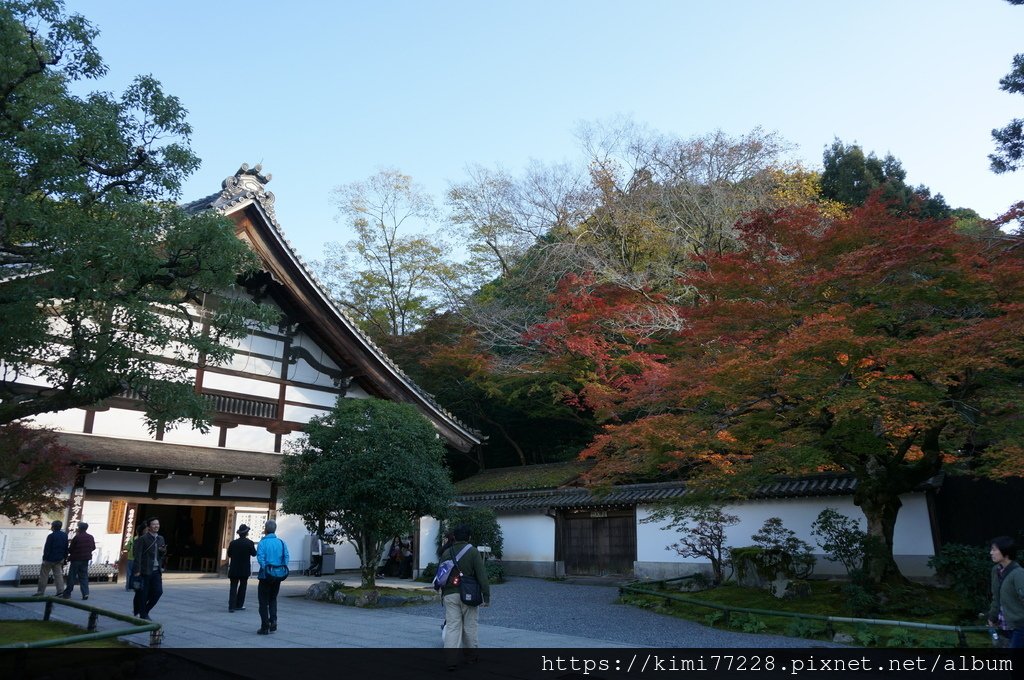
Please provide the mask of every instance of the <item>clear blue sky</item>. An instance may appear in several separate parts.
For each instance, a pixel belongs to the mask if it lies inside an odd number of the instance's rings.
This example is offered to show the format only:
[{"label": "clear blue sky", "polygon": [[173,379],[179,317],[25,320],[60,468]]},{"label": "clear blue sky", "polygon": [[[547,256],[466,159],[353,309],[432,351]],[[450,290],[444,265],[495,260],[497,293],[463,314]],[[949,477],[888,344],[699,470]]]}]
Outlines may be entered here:
[{"label": "clear blue sky", "polygon": [[520,171],[532,157],[547,162],[578,159],[576,124],[624,115],[663,132],[689,137],[720,129],[737,136],[761,125],[799,146],[793,156],[811,167],[820,167],[821,152],[835,137],[902,160],[910,181],[943,193],[950,205],[970,207],[991,218],[1024,197],[1024,172],[997,177],[988,170],[992,129],[1024,115],[1024,97],[998,91],[998,80],[1009,71],[1013,54],[1024,51],[1024,9],[1000,0],[862,0],[856,3],[803,0],[642,1],[566,0],[337,2],[69,0],[68,9],[85,15],[102,30],[97,42],[111,73],[97,88],[119,92],[135,74],[151,73],[190,110],[194,147],[204,164],[185,186],[185,201],[211,193],[245,161],[272,173],[278,216],[287,235],[306,259],[319,259],[324,241],[350,239],[329,202],[332,187],[368,177],[381,167],[398,167],[438,197],[474,163]]}]

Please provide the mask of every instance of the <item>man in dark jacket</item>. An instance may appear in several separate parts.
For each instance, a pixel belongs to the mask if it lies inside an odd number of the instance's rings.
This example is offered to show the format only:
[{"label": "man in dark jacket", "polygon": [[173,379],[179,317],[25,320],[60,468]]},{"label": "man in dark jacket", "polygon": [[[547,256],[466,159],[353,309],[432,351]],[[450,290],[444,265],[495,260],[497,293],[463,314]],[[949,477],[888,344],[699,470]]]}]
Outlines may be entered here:
[{"label": "man in dark jacket", "polygon": [[152,517],[146,520],[146,531],[136,540],[133,552],[134,559],[133,572],[137,589],[135,603],[135,608],[138,612],[139,618],[149,620],[150,612],[162,595],[162,576],[163,562],[166,555],[166,545],[164,537],[159,535],[160,523],[158,518]]},{"label": "man in dark jacket", "polygon": [[41,596],[45,594],[50,574],[52,573],[58,596],[62,595],[64,588],[64,582],[62,570],[68,553],[68,538],[66,533],[62,531],[62,521],[52,521],[51,526],[51,533],[45,541],[36,595]]},{"label": "man in dark jacket", "polygon": [[238,610],[245,611],[244,605],[248,579],[251,574],[251,557],[256,555],[255,543],[248,538],[250,528],[243,523],[237,530],[239,537],[231,542],[227,550],[229,561],[228,575],[230,582],[228,611],[233,612]]},{"label": "man in dark jacket", "polygon": [[67,585],[63,593],[63,598],[69,598],[77,581],[80,585],[83,600],[89,600],[89,581],[88,570],[92,555],[96,547],[94,537],[87,533],[88,523],[79,521],[77,532],[70,542],[68,558],[70,563]]},{"label": "man in dark jacket", "polygon": [[[458,648],[470,649],[466,653],[466,660],[472,663],[477,660],[478,636],[478,607],[465,604],[461,601],[459,587],[450,576],[447,583],[442,589],[442,599],[445,615],[445,632],[444,636],[445,658],[449,670],[454,670],[458,659]],[[440,561],[451,559],[457,563],[452,573],[475,577],[479,583],[483,597],[483,606],[489,606],[490,594],[488,577],[482,556],[476,548],[469,544],[471,530],[465,525],[459,525],[453,532],[454,542],[445,546],[439,556]]]}]

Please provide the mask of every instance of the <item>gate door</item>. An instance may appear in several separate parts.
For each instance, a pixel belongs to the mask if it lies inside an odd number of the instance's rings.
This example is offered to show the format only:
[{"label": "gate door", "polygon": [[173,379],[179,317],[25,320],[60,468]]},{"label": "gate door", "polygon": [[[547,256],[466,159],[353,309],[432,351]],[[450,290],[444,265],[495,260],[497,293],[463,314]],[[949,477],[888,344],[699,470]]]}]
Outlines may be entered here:
[{"label": "gate door", "polygon": [[583,510],[566,512],[563,537],[563,551],[566,573],[576,575],[621,575],[632,574],[636,553],[636,524],[634,512],[630,510]]}]

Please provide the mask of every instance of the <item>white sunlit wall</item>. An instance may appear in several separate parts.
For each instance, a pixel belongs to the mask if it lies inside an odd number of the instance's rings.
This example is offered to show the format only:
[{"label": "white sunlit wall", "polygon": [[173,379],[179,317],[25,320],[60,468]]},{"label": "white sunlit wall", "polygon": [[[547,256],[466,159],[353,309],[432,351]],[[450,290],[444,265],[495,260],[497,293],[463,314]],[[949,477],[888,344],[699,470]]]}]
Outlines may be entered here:
[{"label": "white sunlit wall", "polygon": [[[739,523],[726,529],[726,546],[740,547],[753,545],[752,535],[760,530],[765,520],[778,516],[785,526],[810,545],[817,558],[814,573],[824,575],[845,575],[843,565],[829,561],[821,552],[811,532],[811,524],[827,506],[859,522],[862,531],[867,525],[863,513],[847,496],[755,500],[724,507],[724,511],[740,518]],[[640,506],[637,510],[637,559],[634,573],[638,578],[657,579],[677,577],[700,571],[710,574],[710,563],[699,558],[683,557],[665,547],[677,541],[676,531],[662,529],[669,521],[643,522],[653,513],[650,507]],[[922,492],[901,496],[902,506],[899,512],[894,537],[894,556],[904,575],[914,577],[929,577],[933,572],[926,562],[935,553],[927,497]]]}]

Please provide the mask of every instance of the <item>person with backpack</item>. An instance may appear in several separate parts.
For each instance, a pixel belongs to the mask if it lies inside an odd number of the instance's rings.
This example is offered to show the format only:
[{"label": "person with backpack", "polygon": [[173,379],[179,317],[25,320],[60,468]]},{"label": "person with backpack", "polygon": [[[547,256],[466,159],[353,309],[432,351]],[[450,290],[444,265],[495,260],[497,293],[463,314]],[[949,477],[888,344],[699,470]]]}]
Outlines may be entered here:
[{"label": "person with backpack", "polygon": [[289,552],[285,543],[276,536],[276,520],[267,520],[265,524],[264,536],[257,546],[257,559],[259,563],[258,590],[259,613],[261,618],[261,626],[256,633],[264,636],[277,630],[277,599],[281,583],[288,575]]},{"label": "person with backpack", "polygon": [[[490,591],[485,564],[480,553],[469,541],[471,537],[469,526],[461,525],[453,530],[454,541],[446,543],[439,555],[440,561],[451,560],[454,564],[441,590],[445,616],[445,632],[444,636],[445,660],[449,671],[456,670],[460,648],[474,651],[465,652],[467,663],[477,662],[478,634],[478,604],[489,607]],[[466,576],[476,580],[482,594],[482,603],[470,604],[464,603],[460,583]]]}]

